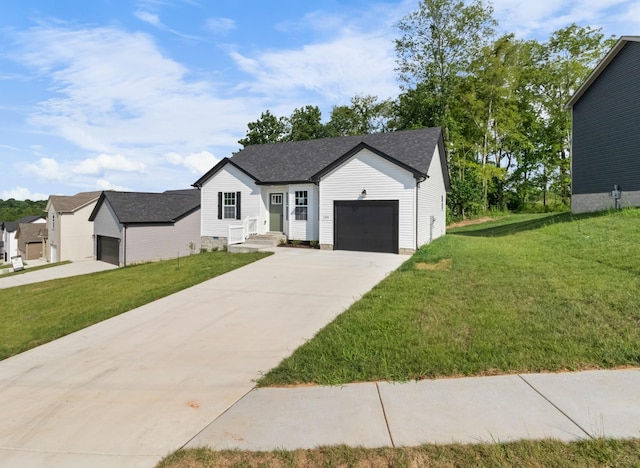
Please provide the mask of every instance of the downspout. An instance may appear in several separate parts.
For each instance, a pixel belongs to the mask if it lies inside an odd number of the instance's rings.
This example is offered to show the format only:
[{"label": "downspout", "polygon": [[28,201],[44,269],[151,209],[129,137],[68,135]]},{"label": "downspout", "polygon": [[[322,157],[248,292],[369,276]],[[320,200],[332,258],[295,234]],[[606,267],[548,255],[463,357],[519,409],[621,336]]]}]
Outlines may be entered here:
[{"label": "downspout", "polygon": [[419,192],[421,183],[425,181],[425,180],[430,176],[426,175],[423,177],[416,178],[416,192],[415,215],[415,235],[416,251],[419,250]]},{"label": "downspout", "polygon": [[126,261],[126,236],[127,228],[125,224],[123,227],[124,228],[123,233],[123,266],[125,267],[127,266]]}]

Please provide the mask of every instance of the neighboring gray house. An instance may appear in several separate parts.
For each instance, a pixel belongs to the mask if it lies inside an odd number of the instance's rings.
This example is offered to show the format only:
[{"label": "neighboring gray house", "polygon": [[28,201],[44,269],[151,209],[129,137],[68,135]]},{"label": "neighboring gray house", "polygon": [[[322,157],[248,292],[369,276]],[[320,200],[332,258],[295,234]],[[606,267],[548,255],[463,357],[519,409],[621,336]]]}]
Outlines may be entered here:
[{"label": "neighboring gray house", "polygon": [[324,249],[356,250],[400,253],[411,252],[446,233],[446,193],[450,187],[441,128],[424,129],[283,143],[248,146],[229,158],[225,158],[193,184],[202,191],[202,243],[205,247],[245,241],[247,234],[263,234],[270,231],[284,233],[290,240],[315,241]]},{"label": "neighboring gray house", "polygon": [[572,209],[574,213],[596,211],[625,206],[640,206],[640,36],[625,36],[620,38],[567,104],[567,108],[572,110],[573,124],[572,163]]},{"label": "neighboring gray house", "polygon": [[0,263],[7,263],[11,261],[11,257],[18,255],[18,242],[15,236],[17,232],[19,225],[23,223],[34,223],[41,224],[46,222],[43,216],[29,215],[12,222],[7,221],[0,223]]},{"label": "neighboring gray house", "polygon": [[152,193],[106,191],[102,193],[89,217],[94,227],[94,251],[96,259],[121,266],[130,264],[185,256],[200,251],[200,195],[197,189],[189,189]]}]

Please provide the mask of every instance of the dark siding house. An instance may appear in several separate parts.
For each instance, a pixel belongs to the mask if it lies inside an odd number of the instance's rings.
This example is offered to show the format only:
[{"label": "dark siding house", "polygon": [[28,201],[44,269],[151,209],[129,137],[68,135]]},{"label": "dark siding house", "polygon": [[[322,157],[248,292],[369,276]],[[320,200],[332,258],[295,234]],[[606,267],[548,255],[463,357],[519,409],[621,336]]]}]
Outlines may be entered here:
[{"label": "dark siding house", "polygon": [[[596,211],[627,206],[640,206],[640,36],[623,36],[613,47],[571,99],[566,107],[572,110],[573,124],[572,163],[572,211],[576,213]],[[616,193],[613,188],[620,188]]]}]

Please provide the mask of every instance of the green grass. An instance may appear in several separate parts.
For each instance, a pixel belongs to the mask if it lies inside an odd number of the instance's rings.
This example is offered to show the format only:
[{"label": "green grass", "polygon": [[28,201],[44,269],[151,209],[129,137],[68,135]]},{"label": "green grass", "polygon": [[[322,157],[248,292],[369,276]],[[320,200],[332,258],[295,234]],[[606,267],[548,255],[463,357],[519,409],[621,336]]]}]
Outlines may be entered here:
[{"label": "green grass", "polygon": [[179,263],[175,260],[142,264],[92,274],[54,280],[0,290],[0,360],[19,353],[176,292],[270,255],[262,253],[250,254],[230,254],[226,252],[211,252],[180,258]]},{"label": "green grass", "polygon": [[458,228],[419,251],[401,267],[259,381],[260,386],[306,383],[337,384],[359,381],[390,380],[398,381],[448,376],[591,369],[640,365],[640,357],[640,210],[625,209],[621,211],[574,217],[567,213],[547,215],[514,215],[491,222]]},{"label": "green grass", "polygon": [[427,445],[411,448],[392,448],[370,449],[344,447],[324,447],[312,450],[281,451],[267,452],[215,451],[205,448],[180,450],[168,456],[158,464],[157,468],[236,467],[366,467],[373,466],[400,467],[515,467],[552,467],[569,466],[592,467],[600,466],[633,467],[640,466],[640,440],[618,440],[598,439],[571,443],[550,440],[474,445]]}]

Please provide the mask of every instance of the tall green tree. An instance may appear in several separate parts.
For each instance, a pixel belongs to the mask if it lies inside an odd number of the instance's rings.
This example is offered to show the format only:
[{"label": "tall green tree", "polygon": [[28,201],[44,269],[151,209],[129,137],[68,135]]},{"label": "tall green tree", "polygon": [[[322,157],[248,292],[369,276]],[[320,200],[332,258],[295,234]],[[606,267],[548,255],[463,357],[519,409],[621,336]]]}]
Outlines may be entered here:
[{"label": "tall green tree", "polygon": [[326,136],[325,128],[321,121],[322,115],[318,106],[307,105],[307,106],[295,109],[287,119],[289,131],[285,138],[287,141],[296,141],[316,139]]},{"label": "tall green tree", "polygon": [[329,122],[325,125],[329,136],[344,136],[377,133],[388,131],[389,127],[389,122],[393,114],[393,101],[389,100],[379,101],[376,96],[368,95],[357,95],[351,98],[350,105],[334,106],[332,110]]},{"label": "tall green tree", "polygon": [[274,116],[269,110],[265,110],[257,121],[247,123],[248,129],[245,138],[239,140],[238,143],[245,147],[250,145],[283,142],[288,138],[287,122],[284,118]]},{"label": "tall green tree", "polygon": [[396,128],[400,129],[424,126],[443,126],[448,153],[451,180],[465,188],[459,191],[459,196],[450,197],[450,206],[456,214],[463,215],[476,207],[477,184],[480,180],[476,169],[477,143],[466,138],[463,123],[456,118],[456,107],[460,107],[461,81],[470,73],[474,59],[493,37],[496,24],[491,6],[480,0],[465,2],[458,0],[422,0],[417,10],[407,15],[397,25],[402,34],[395,42],[399,78],[403,91],[397,102]]},{"label": "tall green tree", "polygon": [[605,38],[600,29],[579,26],[572,24],[553,33],[548,41],[536,49],[533,57],[531,78],[532,98],[539,105],[541,119],[545,122],[546,131],[542,137],[545,141],[543,158],[544,162],[543,176],[541,182],[545,184],[544,192],[552,189],[560,194],[564,202],[568,204],[571,191],[570,182],[571,114],[563,108],[568,101],[613,43],[613,38]]},{"label": "tall green tree", "polygon": [[495,21],[492,16],[493,12],[492,7],[481,0],[474,0],[468,3],[458,0],[422,0],[417,10],[404,17],[397,25],[403,36],[395,41],[399,78],[405,90],[414,89],[419,85],[428,90],[429,101],[428,106],[434,115],[433,120],[439,126],[447,127],[450,122],[450,106],[455,97],[458,78],[467,72],[473,59],[494,34]]}]

